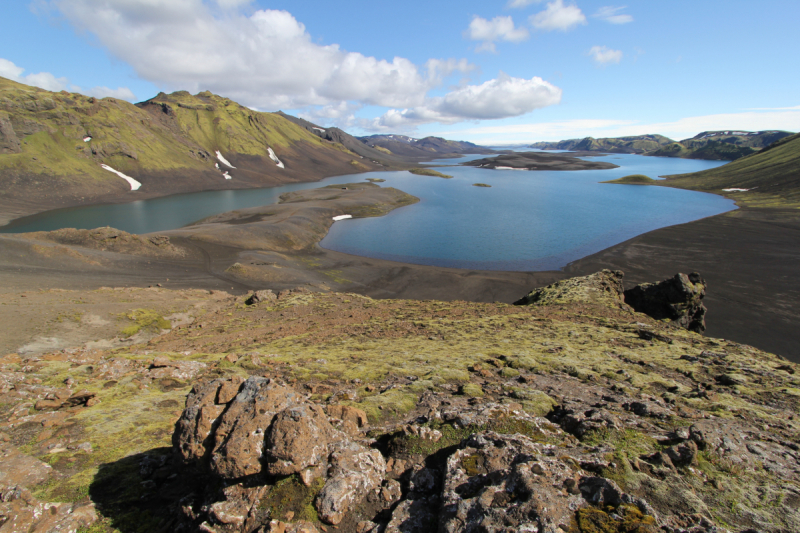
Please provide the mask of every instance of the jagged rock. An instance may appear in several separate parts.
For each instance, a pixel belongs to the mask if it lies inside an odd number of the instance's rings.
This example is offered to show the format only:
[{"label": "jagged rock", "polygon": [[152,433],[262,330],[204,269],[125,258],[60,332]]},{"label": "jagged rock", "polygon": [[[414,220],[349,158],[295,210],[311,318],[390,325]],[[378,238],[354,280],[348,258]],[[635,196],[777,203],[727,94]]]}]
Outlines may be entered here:
[{"label": "jagged rock", "polygon": [[312,523],[305,521],[300,521],[293,523],[289,522],[289,523],[276,520],[272,520],[265,528],[266,533],[319,533],[319,531]]},{"label": "jagged rock", "polygon": [[152,379],[161,379],[168,378],[182,380],[190,380],[194,378],[203,370],[208,367],[206,364],[198,361],[180,361],[172,360],[166,357],[161,356],[154,358],[150,368],[143,374]]},{"label": "jagged rock", "polygon": [[268,301],[273,301],[278,298],[272,290],[257,290],[245,300],[246,305],[253,305],[261,302]]},{"label": "jagged rock", "polygon": [[624,273],[618,270],[604,270],[588,276],[578,277],[562,280],[543,288],[537,288],[524,297],[514,302],[514,305],[542,305],[575,303],[573,302],[594,303],[619,308],[628,309],[623,298],[623,288],[622,280]]},{"label": "jagged rock", "polygon": [[624,301],[636,311],[646,314],[657,320],[667,319],[688,330],[701,333],[706,329],[704,320],[706,309],[702,302],[706,288],[706,283],[697,272],[687,275],[680,272],[673,277],[658,283],[647,283],[638,285],[631,289],[624,291]]},{"label": "jagged rock", "polygon": [[98,519],[93,503],[86,504],[74,503],[44,503],[32,496],[29,490],[19,486],[11,487],[0,487],[0,531],[9,532],[44,533],[59,531],[73,532],[91,526]]},{"label": "jagged rock", "polygon": [[341,441],[335,444],[329,459],[330,465],[330,476],[316,499],[315,505],[321,519],[331,524],[338,524],[342,519],[347,511],[371,491],[381,486],[386,473],[386,462],[378,450],[370,450],[352,441]]},{"label": "jagged rock", "polygon": [[9,116],[5,113],[0,113],[0,154],[12,154],[21,152],[21,144],[15,132]]},{"label": "jagged rock", "polygon": [[275,416],[288,407],[304,403],[305,399],[294,390],[280,385],[269,379],[257,377],[251,377],[243,384],[240,392],[228,405],[216,429],[214,437],[214,447],[211,457],[211,469],[217,475],[226,479],[232,479],[260,473],[262,469],[265,435]]},{"label": "jagged rock", "polygon": [[326,459],[330,442],[336,432],[329,422],[321,407],[311,404],[290,407],[278,413],[269,429],[266,441],[266,471],[272,475],[291,475],[307,468],[321,465]]},{"label": "jagged rock", "polygon": [[14,446],[8,443],[0,442],[0,462],[2,466],[0,469],[0,485],[9,486],[14,486],[31,487],[48,480],[54,473],[52,467],[48,464],[21,452]]}]

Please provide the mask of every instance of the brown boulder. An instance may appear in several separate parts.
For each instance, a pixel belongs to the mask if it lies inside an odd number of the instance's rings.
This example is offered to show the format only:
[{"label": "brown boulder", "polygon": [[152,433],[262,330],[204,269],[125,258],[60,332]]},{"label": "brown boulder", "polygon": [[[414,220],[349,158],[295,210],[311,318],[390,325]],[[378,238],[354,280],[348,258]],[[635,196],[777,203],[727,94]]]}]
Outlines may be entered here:
[{"label": "brown boulder", "polygon": [[272,475],[290,475],[301,471],[308,467],[318,466],[327,460],[328,446],[335,433],[321,407],[313,404],[291,406],[276,416],[268,432],[266,443],[266,471]]},{"label": "brown boulder", "polygon": [[222,416],[214,435],[214,446],[211,458],[211,467],[213,472],[223,478],[232,479],[260,473],[262,469],[262,457],[264,450],[266,434],[276,415],[288,407],[305,403],[305,398],[292,389],[282,386],[267,378],[252,377],[245,381],[239,393],[228,405]]},{"label": "brown boulder", "polygon": [[378,450],[368,449],[352,441],[341,441],[333,445],[334,449],[329,458],[331,466],[329,477],[316,499],[315,506],[322,520],[331,524],[338,524],[343,518],[346,512],[359,502],[370,492],[380,487],[386,474],[386,462]]},{"label": "brown boulder", "polygon": [[680,272],[673,277],[658,283],[644,283],[623,292],[625,302],[638,312],[644,313],[657,320],[667,319],[687,330],[702,333],[705,329],[704,317],[707,310],[702,302],[706,289],[706,283],[697,272],[687,275]]}]

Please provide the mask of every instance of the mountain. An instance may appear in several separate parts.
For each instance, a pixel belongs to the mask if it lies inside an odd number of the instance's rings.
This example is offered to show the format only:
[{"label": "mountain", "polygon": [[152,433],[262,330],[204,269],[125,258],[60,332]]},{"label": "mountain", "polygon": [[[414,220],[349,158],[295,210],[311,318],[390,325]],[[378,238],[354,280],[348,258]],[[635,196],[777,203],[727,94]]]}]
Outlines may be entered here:
[{"label": "mountain", "polygon": [[375,148],[366,144],[357,138],[336,127],[323,128],[311,122],[304,119],[286,114],[279,110],[277,114],[305,129],[311,133],[327,141],[341,144],[351,151],[364,158],[377,162],[402,164],[408,162],[408,159],[400,157],[389,152],[384,149]]},{"label": "mountain", "polygon": [[0,78],[0,205],[5,219],[53,208],[89,203],[111,202],[202,190],[264,187],[293,182],[318,180],[324,177],[382,168],[337,142],[326,141],[280,114],[257,112],[209,92],[192,95],[184,91],[160,95],[136,105],[112,98],[99,99],[65,91],[54,93]]},{"label": "mountain", "polygon": [[433,156],[440,157],[452,157],[465,154],[494,154],[498,152],[489,148],[463,141],[454,141],[436,137],[428,137],[420,139],[399,135],[374,135],[365,137],[359,137],[360,142],[389,154],[393,154],[408,158],[429,159]]},{"label": "mountain", "polygon": [[596,139],[592,137],[588,137],[581,139],[573,139],[554,142],[540,142],[530,145],[531,148],[546,150],[595,151],[614,153],[621,153],[644,154],[674,142],[670,139],[660,135],[642,135],[616,138],[604,138]]},{"label": "mountain", "polygon": [[667,176],[667,180],[659,183],[661,185],[713,192],[725,191],[736,194],[735,198],[746,205],[761,206],[773,206],[800,205],[800,134],[795,134],[781,139],[753,154],[716,168],[689,174]]},{"label": "mountain", "polygon": [[590,137],[553,142],[542,142],[531,144],[532,148],[546,150],[595,151],[613,153],[629,153],[653,156],[713,160],[735,160],[752,154],[776,141],[793,134],[785,131],[772,130],[753,132],[730,130],[702,132],[694,137],[677,142],[660,135],[647,135],[627,137],[597,139]]}]

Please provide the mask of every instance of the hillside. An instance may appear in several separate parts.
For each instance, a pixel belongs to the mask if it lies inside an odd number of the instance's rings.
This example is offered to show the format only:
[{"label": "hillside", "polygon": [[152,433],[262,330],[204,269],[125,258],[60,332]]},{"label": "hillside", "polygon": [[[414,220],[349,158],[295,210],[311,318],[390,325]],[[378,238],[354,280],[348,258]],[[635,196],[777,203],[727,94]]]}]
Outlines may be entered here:
[{"label": "hillside", "polygon": [[658,185],[690,189],[728,195],[734,198],[742,205],[757,207],[783,207],[800,205],[800,137],[800,133],[784,138],[753,154],[716,168],[689,174],[666,176],[666,181],[659,181]]},{"label": "hillside", "polygon": [[35,309],[60,318],[54,327],[95,330],[92,342],[57,351],[32,345],[0,357],[0,448],[3,458],[1,514],[12,531],[160,532],[164,531],[299,532],[561,531],[575,533],[759,531],[773,533],[798,530],[798,366],[751,347],[701,335],[633,311],[623,300],[620,272],[605,271],[541,288],[528,295],[529,305],[403,300],[375,300],[355,294],[290,290],[235,296],[219,291],[105,288],[97,291],[30,291],[8,298],[9,305],[42,321]]},{"label": "hillside", "polygon": [[591,137],[553,142],[543,142],[535,143],[530,147],[545,150],[593,151],[613,153],[630,153],[651,156],[712,160],[735,160],[753,154],[772,143],[793,134],[787,132],[774,130],[754,132],[736,131],[704,131],[694,137],[677,142],[659,135],[648,135],[628,137],[595,139]]},{"label": "hillside", "polygon": [[174,193],[214,189],[262,187],[300,181],[313,181],[329,176],[382,168],[363,159],[340,144],[324,140],[277,114],[255,112],[232,101],[207,92],[192,96],[183,90],[169,95],[161,93],[151,100],[135,105],[112,98],[99,99],[68,92],[53,93],[0,78],[0,206],[3,212],[3,220],[51,208],[90,203],[124,201]]},{"label": "hillside", "polygon": [[453,157],[464,154],[493,154],[497,151],[465,141],[454,141],[436,137],[429,137],[418,139],[400,135],[375,135],[359,138],[363,143],[371,147],[386,150],[392,154],[408,158],[417,158],[421,160],[428,160],[434,157]]},{"label": "hillside", "polygon": [[660,135],[642,135],[617,138],[604,138],[596,139],[592,137],[588,137],[581,139],[573,139],[554,142],[540,142],[532,144],[531,148],[543,150],[595,151],[599,152],[644,154],[674,142],[670,139]]}]

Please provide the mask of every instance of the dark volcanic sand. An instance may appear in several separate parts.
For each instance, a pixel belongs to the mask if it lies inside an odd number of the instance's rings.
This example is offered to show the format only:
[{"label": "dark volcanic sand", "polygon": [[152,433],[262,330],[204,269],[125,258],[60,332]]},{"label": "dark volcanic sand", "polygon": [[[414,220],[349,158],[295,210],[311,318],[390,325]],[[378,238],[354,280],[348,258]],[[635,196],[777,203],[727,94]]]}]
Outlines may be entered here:
[{"label": "dark volcanic sand", "polygon": [[705,301],[708,310],[706,335],[748,344],[785,357],[795,362],[800,362],[800,216],[791,210],[742,209],[693,222],[652,231],[570,264],[564,271],[570,276],[589,274],[603,268],[620,269],[625,272],[626,288],[642,282],[664,279],[679,272],[699,271],[709,284]]}]

